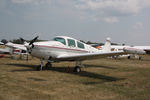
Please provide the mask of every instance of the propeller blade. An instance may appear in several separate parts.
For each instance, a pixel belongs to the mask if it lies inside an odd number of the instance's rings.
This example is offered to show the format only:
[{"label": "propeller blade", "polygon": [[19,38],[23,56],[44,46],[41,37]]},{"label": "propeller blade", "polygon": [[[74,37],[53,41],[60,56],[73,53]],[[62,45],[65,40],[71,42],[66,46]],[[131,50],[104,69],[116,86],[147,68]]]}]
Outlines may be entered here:
[{"label": "propeller blade", "polygon": [[32,40],[31,41],[29,44],[30,45],[34,43],[39,37],[38,35],[37,37],[36,37]]},{"label": "propeller blade", "polygon": [[20,37],[20,39],[23,43],[24,42],[26,41],[24,39]]}]

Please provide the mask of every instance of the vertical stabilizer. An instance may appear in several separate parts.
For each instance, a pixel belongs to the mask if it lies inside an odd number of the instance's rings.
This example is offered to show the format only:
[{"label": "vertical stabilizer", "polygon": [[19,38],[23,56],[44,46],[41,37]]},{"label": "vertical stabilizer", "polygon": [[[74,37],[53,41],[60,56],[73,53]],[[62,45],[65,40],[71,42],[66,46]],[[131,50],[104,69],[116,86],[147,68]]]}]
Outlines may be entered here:
[{"label": "vertical stabilizer", "polygon": [[108,37],[106,40],[105,44],[103,48],[103,51],[108,52],[112,51],[111,50],[111,39]]}]

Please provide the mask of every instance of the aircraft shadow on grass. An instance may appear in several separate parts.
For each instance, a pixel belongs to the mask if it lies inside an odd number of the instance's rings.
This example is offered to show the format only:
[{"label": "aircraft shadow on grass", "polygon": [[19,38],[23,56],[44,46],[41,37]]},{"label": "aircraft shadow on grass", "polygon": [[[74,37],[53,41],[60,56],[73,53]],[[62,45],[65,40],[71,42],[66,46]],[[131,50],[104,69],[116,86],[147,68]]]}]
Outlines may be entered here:
[{"label": "aircraft shadow on grass", "polygon": [[93,65],[85,64],[83,65],[87,68],[91,67],[96,68],[101,68],[114,69],[118,69],[113,67],[107,66],[97,65]]},{"label": "aircraft shadow on grass", "polygon": [[[74,72],[74,68],[72,67],[70,67],[69,70],[69,74],[72,74],[85,77],[97,79],[103,80],[103,82],[109,82],[123,80],[126,78],[119,78],[110,76],[102,75],[95,73],[84,71],[82,71],[79,73]],[[20,69],[10,71],[12,72],[17,72],[20,71],[18,72],[31,71],[36,71],[36,67],[38,67],[36,65],[32,65],[20,64],[8,64],[8,65],[20,67],[28,67],[31,69]],[[53,67],[48,70],[50,71],[54,71],[64,73],[68,73],[66,72],[67,68],[68,67],[63,67],[65,66],[61,67]],[[101,69],[101,67],[104,68],[115,69],[117,68],[113,68],[108,66],[99,66]],[[93,65],[87,65],[84,67],[93,67],[91,66],[95,67],[98,67],[98,65],[97,66]],[[97,82],[86,82],[88,83],[84,83],[87,84],[97,84]]]}]

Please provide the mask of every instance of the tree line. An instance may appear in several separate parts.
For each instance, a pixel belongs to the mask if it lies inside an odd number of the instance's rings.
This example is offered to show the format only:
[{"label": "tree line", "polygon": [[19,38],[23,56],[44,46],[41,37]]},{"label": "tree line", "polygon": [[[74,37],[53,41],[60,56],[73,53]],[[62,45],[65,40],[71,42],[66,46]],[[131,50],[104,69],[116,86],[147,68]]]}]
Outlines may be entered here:
[{"label": "tree line", "polygon": [[[3,42],[5,44],[9,42],[15,43],[18,44],[23,44],[24,42],[20,40],[22,39],[15,39],[11,40],[3,39],[0,41]],[[36,41],[48,41],[46,40],[41,40],[37,39]],[[32,40],[27,40],[27,42],[30,42]]]}]

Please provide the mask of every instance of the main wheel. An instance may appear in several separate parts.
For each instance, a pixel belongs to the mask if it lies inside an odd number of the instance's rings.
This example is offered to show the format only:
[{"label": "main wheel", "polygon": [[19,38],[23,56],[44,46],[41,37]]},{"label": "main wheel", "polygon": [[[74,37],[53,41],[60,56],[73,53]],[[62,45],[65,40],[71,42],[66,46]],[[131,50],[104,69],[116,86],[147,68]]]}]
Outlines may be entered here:
[{"label": "main wheel", "polygon": [[81,68],[78,66],[77,65],[74,69],[75,72],[81,72]]},{"label": "main wheel", "polygon": [[132,56],[128,56],[128,59],[132,58],[130,57]]},{"label": "main wheel", "polygon": [[50,69],[52,66],[52,64],[48,62],[47,64],[46,62],[45,69]]}]

